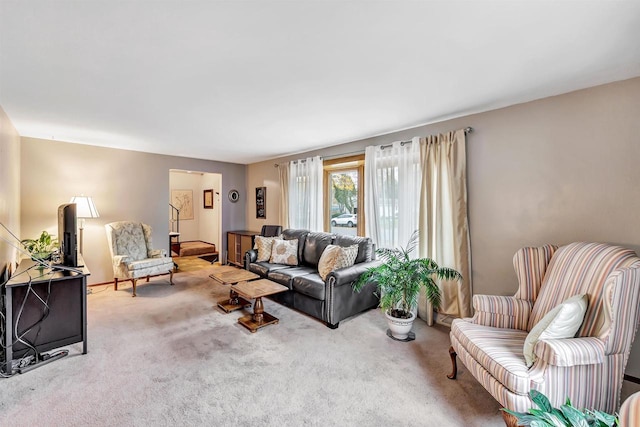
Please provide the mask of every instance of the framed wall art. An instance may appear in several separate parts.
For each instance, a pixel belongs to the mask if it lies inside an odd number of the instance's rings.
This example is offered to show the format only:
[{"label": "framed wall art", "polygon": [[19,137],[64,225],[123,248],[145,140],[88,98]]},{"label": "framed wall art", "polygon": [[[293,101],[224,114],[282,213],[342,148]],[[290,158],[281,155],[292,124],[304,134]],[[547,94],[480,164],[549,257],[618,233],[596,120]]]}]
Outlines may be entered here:
[{"label": "framed wall art", "polygon": [[213,209],[214,207],[213,189],[206,189],[205,191],[204,189],[203,200],[203,208],[206,209]]},{"label": "framed wall art", "polygon": [[266,187],[256,187],[256,219],[266,219]]},{"label": "framed wall art", "polygon": [[179,190],[171,190],[171,203],[175,208],[179,210],[180,220],[194,220],[193,205],[193,197],[192,190]]}]

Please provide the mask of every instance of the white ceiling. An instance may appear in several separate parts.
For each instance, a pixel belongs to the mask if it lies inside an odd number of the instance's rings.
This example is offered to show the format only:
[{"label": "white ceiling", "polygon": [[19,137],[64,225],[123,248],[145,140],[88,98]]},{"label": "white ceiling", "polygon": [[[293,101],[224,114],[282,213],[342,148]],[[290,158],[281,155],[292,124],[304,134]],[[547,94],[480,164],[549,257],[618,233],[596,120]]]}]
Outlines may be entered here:
[{"label": "white ceiling", "polygon": [[271,1],[149,1],[85,1],[0,0],[0,103],[21,135],[165,154],[241,163],[249,163],[351,141],[640,75],[640,1],[330,1]]}]

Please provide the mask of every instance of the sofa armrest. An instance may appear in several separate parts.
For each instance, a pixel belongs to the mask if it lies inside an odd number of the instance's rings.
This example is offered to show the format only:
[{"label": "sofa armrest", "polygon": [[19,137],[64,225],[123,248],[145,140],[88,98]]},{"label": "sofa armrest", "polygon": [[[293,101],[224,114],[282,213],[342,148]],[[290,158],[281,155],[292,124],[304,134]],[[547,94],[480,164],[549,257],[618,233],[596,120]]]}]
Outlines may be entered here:
[{"label": "sofa armrest", "polygon": [[478,295],[473,295],[473,306],[475,310],[475,314],[473,319],[474,323],[500,328],[505,328],[526,330],[528,321],[532,308],[532,302],[516,298],[512,296]]},{"label": "sofa armrest", "polygon": [[370,268],[380,265],[382,262],[378,260],[359,263],[352,266],[333,271],[327,276],[326,283],[335,286],[342,286],[346,284],[351,284]]},{"label": "sofa armrest", "polygon": [[251,249],[246,252],[245,253],[244,261],[245,269],[249,269],[249,264],[256,262],[258,253],[256,249]]},{"label": "sofa armrest", "polygon": [[601,339],[593,337],[582,337],[578,338],[556,339],[539,340],[534,347],[534,352],[538,358],[543,360],[550,365],[566,367],[571,366],[597,364],[603,363],[605,358],[605,343]]}]

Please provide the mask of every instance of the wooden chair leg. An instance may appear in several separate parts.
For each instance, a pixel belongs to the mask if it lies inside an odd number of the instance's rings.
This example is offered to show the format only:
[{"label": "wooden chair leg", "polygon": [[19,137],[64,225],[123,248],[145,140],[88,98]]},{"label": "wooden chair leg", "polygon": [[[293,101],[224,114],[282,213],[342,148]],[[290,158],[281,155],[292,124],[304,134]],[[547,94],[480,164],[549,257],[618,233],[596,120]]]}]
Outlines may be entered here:
[{"label": "wooden chair leg", "polygon": [[136,297],[136,285],[137,279],[133,278],[135,279],[131,279],[133,287],[133,293],[132,297]]},{"label": "wooden chair leg", "polygon": [[114,291],[117,291],[118,289],[118,278],[114,278]]},{"label": "wooden chair leg", "polygon": [[452,371],[451,373],[447,375],[447,378],[454,380],[457,376],[457,363],[456,358],[457,354],[452,346],[451,346],[449,350],[450,358],[451,356],[452,367]]},{"label": "wooden chair leg", "polygon": [[150,279],[150,277],[148,274],[146,277],[146,282],[148,283]]},{"label": "wooden chair leg", "polygon": [[171,270],[169,271],[170,277],[170,285],[174,285],[173,280],[172,282],[173,274],[174,274],[173,270]]}]

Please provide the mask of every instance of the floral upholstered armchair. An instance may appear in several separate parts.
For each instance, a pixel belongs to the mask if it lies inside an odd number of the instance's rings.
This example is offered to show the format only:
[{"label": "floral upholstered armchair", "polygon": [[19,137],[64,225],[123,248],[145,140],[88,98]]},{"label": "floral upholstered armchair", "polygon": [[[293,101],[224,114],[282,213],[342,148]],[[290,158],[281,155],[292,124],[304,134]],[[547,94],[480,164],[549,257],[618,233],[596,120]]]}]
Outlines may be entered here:
[{"label": "floral upholstered armchair", "polygon": [[[613,414],[619,408],[623,376],[640,316],[640,259],[632,250],[601,243],[573,243],[559,248],[549,245],[541,247],[520,249],[514,257],[514,265],[519,282],[519,291],[513,297],[474,295],[475,317],[453,320],[451,331],[452,380],[456,377],[456,355],[473,375],[503,407],[524,413],[533,406],[528,394],[532,388],[546,395],[554,406],[559,407],[569,398],[575,407],[594,409]],[[510,425],[509,415],[505,415],[505,421]]]},{"label": "floral upholstered armchair", "polygon": [[120,221],[106,224],[105,227],[111,255],[114,274],[114,290],[118,291],[118,280],[131,280],[133,287],[133,297],[136,297],[136,283],[139,278],[146,277],[148,282],[151,275],[170,273],[170,284],[174,285],[172,281],[174,265],[172,258],[166,256],[166,250],[154,250],[152,246],[151,227],[138,222]]}]

